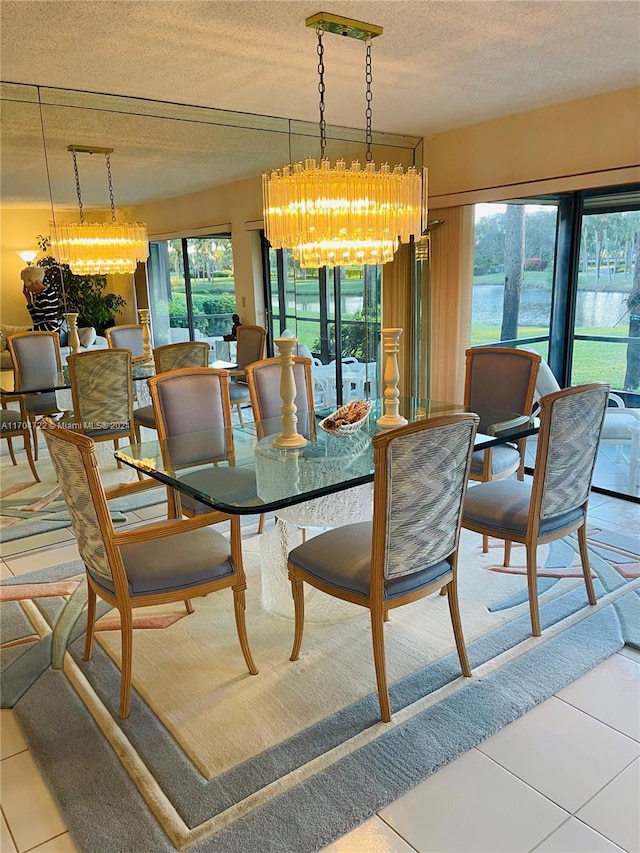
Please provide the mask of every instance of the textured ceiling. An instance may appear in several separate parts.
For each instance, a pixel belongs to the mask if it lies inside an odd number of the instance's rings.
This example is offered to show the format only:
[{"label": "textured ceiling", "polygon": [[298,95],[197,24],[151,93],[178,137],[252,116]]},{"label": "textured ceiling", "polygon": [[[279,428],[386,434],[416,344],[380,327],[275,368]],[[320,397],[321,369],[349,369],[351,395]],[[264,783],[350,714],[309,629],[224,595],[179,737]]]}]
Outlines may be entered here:
[{"label": "textured ceiling", "polygon": [[[266,0],[167,2],[163,0],[55,0],[1,0],[0,78],[5,81],[124,95],[316,122],[317,118],[317,61],[315,34],[304,26],[304,18],[323,8],[317,2]],[[373,41],[373,122],[375,130],[423,137],[459,126],[638,84],[640,80],[640,3],[591,0],[501,1],[487,0],[385,0],[371,3],[348,0],[326,6],[324,10],[384,26],[384,34]],[[165,172],[169,185],[158,192],[167,196],[177,185],[197,190],[202,184],[203,157],[211,156],[212,146],[220,146],[216,174],[206,174],[209,185],[244,177],[287,161],[287,143],[273,135],[266,147],[263,138],[243,131],[221,133],[176,126],[173,133],[157,133],[148,120],[136,126],[129,116],[122,126],[113,116],[106,126],[113,132],[116,155],[136,139],[143,179]],[[364,48],[362,42],[325,35],[326,117],[330,124],[362,128],[364,123]],[[8,114],[9,128],[3,132],[3,196],[7,172],[31,184],[40,183],[40,168],[28,174],[28,164],[11,159],[20,141],[28,148],[27,131],[21,128],[17,110]],[[91,133],[90,116],[50,111],[46,128],[51,141],[106,144],[104,126],[94,128],[100,140],[78,139],[77,132]],[[177,152],[194,153],[192,166],[187,156],[176,162]],[[65,182],[53,169],[52,184]],[[37,193],[36,187],[21,194],[26,199]]]}]

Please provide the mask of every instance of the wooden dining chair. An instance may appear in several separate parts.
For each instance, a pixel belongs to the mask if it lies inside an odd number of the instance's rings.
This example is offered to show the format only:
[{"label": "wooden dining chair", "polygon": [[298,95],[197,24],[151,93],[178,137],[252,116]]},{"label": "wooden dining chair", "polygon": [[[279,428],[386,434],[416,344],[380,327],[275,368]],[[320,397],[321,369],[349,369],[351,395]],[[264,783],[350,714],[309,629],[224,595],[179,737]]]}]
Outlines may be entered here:
[{"label": "wooden dining chair", "polygon": [[[175,472],[193,468],[180,478],[196,491],[207,492],[214,480],[219,490],[231,489],[234,500],[241,502],[257,503],[255,473],[241,468],[229,471],[235,462],[228,375],[226,371],[207,367],[191,367],[156,375],[148,380],[165,469]],[[206,515],[211,523],[226,520],[229,516],[200,501],[194,496],[168,488],[169,517]]]},{"label": "wooden dining chair", "polygon": [[[153,354],[156,374],[187,367],[207,367],[211,349],[206,341],[185,341],[161,346],[154,349]],[[152,404],[134,409],[134,425],[138,443],[140,442],[140,427],[156,430],[156,422]]]},{"label": "wooden dining chair", "polygon": [[[501,347],[478,347],[466,350],[466,371],[464,395],[464,406],[467,411],[489,410],[514,414],[530,415],[532,411],[537,376],[541,357],[533,351]],[[504,443],[492,448],[474,452],[470,472],[470,479],[483,482],[500,479],[516,474],[519,480],[523,480],[526,443],[526,438],[512,443]],[[483,536],[483,552],[488,552],[488,538]]]},{"label": "wooden dining chair", "polygon": [[457,558],[462,510],[478,417],[472,414],[461,414],[421,421],[375,435],[373,439],[375,469],[373,521],[341,526],[310,539],[290,552],[288,562],[295,612],[294,638],[291,661],[298,660],[304,628],[304,582],[331,596],[368,608],[370,613],[377,684],[382,720],[389,723],[391,716],[385,657],[384,622],[389,610],[415,601],[441,589],[446,589],[456,646],[463,675],[471,674],[464,641],[457,594]]},{"label": "wooden dining chair", "polygon": [[229,391],[231,403],[237,410],[239,421],[243,424],[242,405],[250,404],[250,398],[246,381],[245,368],[250,364],[263,359],[266,337],[266,330],[260,326],[247,324],[239,325],[236,331],[236,368],[231,371],[232,380],[229,386]]},{"label": "wooden dining chair", "polygon": [[130,349],[99,349],[70,354],[67,360],[73,403],[73,414],[64,418],[61,422],[73,425],[74,430],[80,432],[98,442],[112,440],[116,450],[123,437],[130,444],[137,443],[133,420],[132,355]]},{"label": "wooden dining chair", "polygon": [[133,358],[141,358],[144,356],[143,333],[143,326],[140,324],[124,324],[111,327],[105,330],[105,336],[107,340],[109,348],[118,349],[126,349],[130,350]]},{"label": "wooden dining chair", "polygon": [[33,475],[36,481],[41,482],[35,466],[31,448],[31,434],[24,402],[21,397],[10,398],[10,401],[18,404],[18,410],[8,408],[8,399],[3,399],[0,413],[1,437],[7,440],[10,458],[14,467],[18,464],[15,456],[12,439],[18,437],[22,437],[26,456]]},{"label": "wooden dining chair", "polygon": [[527,577],[532,630],[534,636],[541,635],[537,583],[537,549],[539,545],[550,542],[577,531],[581,562],[589,603],[596,604],[587,548],[586,527],[589,495],[607,404],[609,386],[603,383],[594,383],[561,390],[540,399],[540,425],[533,481],[501,480],[478,484],[469,489],[464,506],[463,527],[505,541],[505,566],[509,565],[512,542],[523,544],[526,550]]},{"label": "wooden dining chair", "polygon": [[[30,383],[45,387],[56,387],[60,380],[62,365],[59,334],[55,332],[41,331],[26,331],[10,336],[6,341],[14,366],[14,387],[29,387]],[[38,421],[45,416],[60,413],[55,391],[23,395],[25,411],[32,431],[34,458],[38,461],[38,437],[36,429]]]},{"label": "wooden dining chair", "polygon": [[122,650],[119,716],[125,719],[130,713],[133,640],[132,612],[134,608],[184,601],[188,612],[194,611],[188,600],[231,587],[233,592],[235,619],[240,645],[249,673],[258,674],[250,651],[245,622],[245,597],[246,583],[242,561],[239,516],[232,520],[230,543],[218,532],[208,529],[209,520],[206,516],[151,524],[128,531],[115,532],[111,519],[95,455],[95,444],[91,438],[57,426],[50,422],[45,437],[61,490],[69,511],[80,554],[85,566],[88,590],[87,630],[84,654],[84,661],[92,658],[97,596],[119,610]]}]

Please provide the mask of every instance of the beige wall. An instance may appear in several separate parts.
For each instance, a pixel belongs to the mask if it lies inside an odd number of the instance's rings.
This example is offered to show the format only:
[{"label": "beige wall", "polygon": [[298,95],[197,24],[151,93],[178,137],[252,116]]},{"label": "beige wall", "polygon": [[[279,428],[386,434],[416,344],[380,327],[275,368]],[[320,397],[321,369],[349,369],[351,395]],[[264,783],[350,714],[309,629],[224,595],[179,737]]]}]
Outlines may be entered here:
[{"label": "beige wall", "polygon": [[640,87],[634,87],[460,128],[437,135],[426,143],[426,162],[429,168],[430,207],[438,207],[512,198],[539,193],[640,181]]},{"label": "beige wall", "polygon": [[131,208],[126,215],[146,222],[150,238],[167,239],[171,237],[190,236],[223,226],[229,226],[231,231],[236,292],[238,310],[243,322],[265,324],[260,268],[256,261],[259,256],[259,243],[256,232],[247,229],[246,223],[262,219],[262,199],[261,176],[225,186]]},{"label": "beige wall", "polygon": [[0,250],[0,298],[1,322],[10,325],[30,325],[31,321],[22,292],[22,282],[20,278],[20,272],[26,265],[15,252],[25,250],[37,250],[36,237],[40,234],[47,235],[49,231],[49,223],[51,216],[50,208],[32,209],[1,208],[0,213],[0,233],[1,237]]}]

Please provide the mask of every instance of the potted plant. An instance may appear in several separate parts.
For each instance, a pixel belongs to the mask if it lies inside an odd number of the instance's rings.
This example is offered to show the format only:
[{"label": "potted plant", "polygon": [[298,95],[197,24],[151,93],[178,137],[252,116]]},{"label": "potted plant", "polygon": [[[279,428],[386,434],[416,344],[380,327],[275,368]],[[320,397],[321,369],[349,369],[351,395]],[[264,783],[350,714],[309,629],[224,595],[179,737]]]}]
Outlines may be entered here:
[{"label": "potted plant", "polygon": [[[115,324],[115,318],[127,303],[121,295],[106,292],[107,282],[105,275],[75,275],[67,265],[58,263],[52,255],[46,255],[38,261],[37,265],[45,269],[45,283],[52,284],[58,291],[65,313],[74,312],[78,313],[78,327],[94,327],[97,334],[103,335],[105,329]],[[50,247],[50,238],[38,234],[37,243],[41,251],[46,253]]]}]

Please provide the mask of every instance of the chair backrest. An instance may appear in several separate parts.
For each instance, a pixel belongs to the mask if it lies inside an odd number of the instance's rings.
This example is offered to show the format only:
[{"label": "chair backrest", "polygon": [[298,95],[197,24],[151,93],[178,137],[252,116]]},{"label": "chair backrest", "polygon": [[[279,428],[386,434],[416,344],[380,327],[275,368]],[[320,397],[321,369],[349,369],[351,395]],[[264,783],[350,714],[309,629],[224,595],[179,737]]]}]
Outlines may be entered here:
[{"label": "chair backrest", "polygon": [[540,399],[540,428],[534,474],[534,483],[531,502],[530,517],[550,518],[586,505],[589,496],[608,399],[609,387],[606,383],[594,383],[563,389]]},{"label": "chair backrest", "polygon": [[112,428],[117,424],[126,430],[133,417],[132,355],[130,349],[100,349],[74,353],[69,356],[67,362],[72,393],[74,416],[76,422],[82,424],[84,429]]},{"label": "chair backrest", "polygon": [[236,333],[236,361],[238,369],[244,369],[247,365],[260,360],[263,358],[266,338],[266,331],[263,327],[255,325],[243,325],[238,326]]},{"label": "chair backrest", "polygon": [[537,353],[526,350],[498,347],[479,347],[466,350],[466,371],[464,401],[466,409],[472,411],[485,409],[520,414],[531,414],[538,370],[541,358]]},{"label": "chair backrest", "polygon": [[204,341],[185,341],[161,346],[154,349],[154,359],[156,372],[161,373],[173,370],[190,367],[206,367],[208,363],[210,348],[208,343]]},{"label": "chair backrest", "polygon": [[[233,459],[233,442],[231,430],[231,407],[229,397],[229,379],[226,371],[205,367],[194,367],[181,369],[151,377],[148,381],[158,433],[165,463],[174,470],[201,463]],[[193,433],[202,433],[200,442]],[[182,435],[185,439],[180,441]]]},{"label": "chair backrest", "polygon": [[[258,438],[264,438],[264,426],[263,421],[281,417],[282,399],[280,395],[281,365],[279,356],[249,364],[245,370],[250,398],[256,424]],[[313,412],[314,406],[312,363],[310,359],[297,356],[293,356],[293,371],[296,388],[296,395],[294,401],[298,414]]]},{"label": "chair backrest", "polygon": [[372,565],[372,595],[380,591],[384,580],[413,573],[446,559],[454,553],[458,546],[463,505],[474,439],[479,419],[475,414],[460,414],[426,420],[375,435],[372,439],[375,459]]},{"label": "chair backrest", "polygon": [[113,547],[111,543],[113,527],[95,455],[95,445],[92,439],[56,425],[47,418],[42,424],[47,428],[43,430],[52,462],[62,494],[67,506],[80,555],[88,571],[99,582],[114,581],[112,569]]},{"label": "chair backrest", "polygon": [[7,343],[13,361],[15,374],[16,386],[28,387],[32,383],[41,387],[54,386],[58,383],[58,376],[62,369],[59,333],[55,332],[43,331],[25,331],[9,337]]},{"label": "chair backrest", "polygon": [[144,355],[143,338],[143,326],[140,324],[123,324],[125,325],[114,326],[105,330],[105,334],[109,347],[116,349],[127,349],[131,351],[132,357],[137,358]]}]

